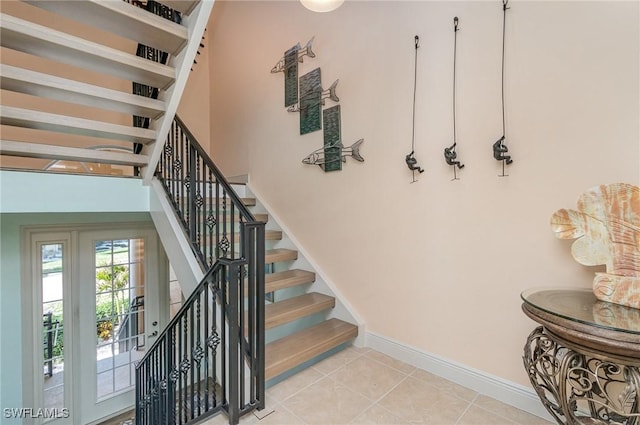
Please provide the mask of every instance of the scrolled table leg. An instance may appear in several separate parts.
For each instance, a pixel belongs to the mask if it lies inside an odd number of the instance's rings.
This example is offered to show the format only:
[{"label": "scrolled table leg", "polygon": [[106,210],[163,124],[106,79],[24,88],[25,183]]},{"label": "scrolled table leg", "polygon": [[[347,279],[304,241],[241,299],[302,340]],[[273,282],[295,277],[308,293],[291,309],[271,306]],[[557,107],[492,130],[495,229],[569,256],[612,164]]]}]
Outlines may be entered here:
[{"label": "scrolled table leg", "polygon": [[575,425],[640,425],[640,372],[638,366],[634,365],[615,363],[604,356],[600,357],[591,353],[581,353],[561,345],[546,333],[543,327],[538,327],[529,336],[524,348],[523,362],[533,387],[546,408],[559,424]]}]

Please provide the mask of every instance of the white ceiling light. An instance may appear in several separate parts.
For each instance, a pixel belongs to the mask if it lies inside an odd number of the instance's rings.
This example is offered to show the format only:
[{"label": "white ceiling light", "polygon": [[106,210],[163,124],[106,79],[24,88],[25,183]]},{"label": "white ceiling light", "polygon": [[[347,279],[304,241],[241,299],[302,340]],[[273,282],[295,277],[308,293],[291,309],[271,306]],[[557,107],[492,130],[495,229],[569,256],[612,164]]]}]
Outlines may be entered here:
[{"label": "white ceiling light", "polygon": [[312,11],[317,12],[329,12],[334,10],[338,8],[343,4],[344,0],[300,0],[303,6]]}]

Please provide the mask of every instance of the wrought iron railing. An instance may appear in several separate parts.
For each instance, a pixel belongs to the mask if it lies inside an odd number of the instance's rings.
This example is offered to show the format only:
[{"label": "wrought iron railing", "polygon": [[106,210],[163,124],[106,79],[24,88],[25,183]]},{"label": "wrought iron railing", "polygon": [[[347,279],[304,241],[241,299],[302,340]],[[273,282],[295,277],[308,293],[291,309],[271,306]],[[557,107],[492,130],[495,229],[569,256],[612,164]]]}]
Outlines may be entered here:
[{"label": "wrought iron railing", "polygon": [[139,328],[143,323],[142,319],[144,314],[144,295],[140,295],[133,298],[130,303],[129,308],[124,318],[120,324],[116,333],[115,339],[118,343],[120,353],[129,351],[135,349],[142,349],[145,345],[144,340],[144,336],[139,334],[145,332]]},{"label": "wrought iron railing", "polygon": [[136,367],[136,423],[140,425],[185,424],[200,420],[226,409],[231,417],[232,395],[238,392],[237,371],[241,364],[237,348],[234,355],[227,349],[238,345],[237,324],[226,326],[223,318],[234,313],[230,310],[237,309],[237,284],[242,260],[230,261],[222,260],[208,272],[203,281],[185,303],[179,314],[174,317],[160,337]]},{"label": "wrought iron railing", "polygon": [[53,377],[54,348],[57,342],[60,323],[58,320],[53,321],[53,313],[49,312],[43,314],[44,340],[44,364],[46,368],[44,375],[49,377]]},{"label": "wrought iron railing", "polygon": [[205,270],[212,266],[218,258],[242,258],[244,254],[241,242],[245,225],[255,221],[253,216],[246,207],[181,120],[176,115],[158,164],[156,175],[163,185],[180,221],[188,235],[196,256]]},{"label": "wrought iron railing", "polygon": [[206,276],[136,367],[136,425],[189,424],[223,410],[227,412],[230,424],[236,424],[242,414],[264,407],[264,266],[264,224],[255,219],[180,119],[176,116],[155,174],[163,186],[196,256]]}]

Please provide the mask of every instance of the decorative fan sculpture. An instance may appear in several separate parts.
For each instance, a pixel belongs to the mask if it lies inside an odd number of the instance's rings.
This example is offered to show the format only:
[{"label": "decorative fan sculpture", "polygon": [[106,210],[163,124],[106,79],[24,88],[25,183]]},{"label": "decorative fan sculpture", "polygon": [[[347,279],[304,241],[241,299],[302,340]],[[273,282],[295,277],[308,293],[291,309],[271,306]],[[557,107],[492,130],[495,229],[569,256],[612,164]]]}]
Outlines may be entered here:
[{"label": "decorative fan sculpture", "polygon": [[577,210],[560,209],[551,216],[551,228],[559,239],[577,239],[572,246],[572,256],[581,264],[589,266],[606,265],[606,273],[596,273],[593,285],[594,295],[601,300],[640,309],[640,187],[622,183],[597,186],[589,190],[578,199]]}]

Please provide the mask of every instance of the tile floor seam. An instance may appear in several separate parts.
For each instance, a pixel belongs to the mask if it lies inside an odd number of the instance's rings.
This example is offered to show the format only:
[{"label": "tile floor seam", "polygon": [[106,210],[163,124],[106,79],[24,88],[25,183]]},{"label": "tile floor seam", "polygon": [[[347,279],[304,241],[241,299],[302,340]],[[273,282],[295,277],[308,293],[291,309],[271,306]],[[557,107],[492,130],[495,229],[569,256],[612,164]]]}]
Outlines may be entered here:
[{"label": "tile floor seam", "polygon": [[[336,381],[328,375],[322,377],[305,388],[305,389],[325,378],[328,378],[332,380],[337,384],[363,397],[371,403],[364,408],[364,409],[356,414],[353,419],[344,425],[347,425],[355,420],[368,410],[375,406],[381,407],[395,416],[395,414],[378,403],[383,399],[410,376],[403,373],[404,375],[400,381],[394,385],[385,393],[376,399],[373,399],[357,390],[356,390],[345,384]],[[296,418],[301,419],[300,417],[285,407],[282,403],[278,402],[277,404],[289,412],[293,414]],[[343,369],[347,364],[335,370],[330,374],[335,374],[339,370]],[[283,402],[304,390],[302,389],[287,398]],[[306,423],[303,420],[302,423]]]},{"label": "tile floor seam", "polygon": [[488,409],[477,404],[472,404],[476,407],[492,414],[506,420],[508,425],[521,425],[520,423],[508,418],[503,415],[498,413],[498,412],[491,410]]},{"label": "tile floor seam", "polygon": [[400,419],[397,414],[396,414],[384,406],[378,403],[380,402],[376,401],[373,406],[376,406],[382,409],[383,409],[388,412],[394,416],[399,418]]},{"label": "tile floor seam", "polygon": [[362,412],[358,413],[354,418],[349,421],[347,425],[352,423],[368,410],[375,406],[381,407],[388,412],[397,417],[397,415],[379,403],[381,401],[407,379],[410,375],[405,375],[398,383],[393,386],[386,392],[376,399],[374,400],[363,394],[359,391],[350,388],[343,384],[339,384],[344,386],[350,390],[360,395],[370,401],[371,401],[371,404],[365,408]]},{"label": "tile floor seam", "polygon": [[[330,379],[337,385],[363,398],[370,403],[364,408],[356,414],[352,419],[348,421],[343,424],[331,424],[334,425],[347,425],[351,422],[356,419],[374,405],[377,403],[370,398],[359,392],[345,385],[332,379],[328,375],[316,381],[316,383],[325,378]],[[290,409],[286,408],[283,404],[277,403],[286,410],[291,413],[297,418],[301,420],[301,424],[306,424],[306,422],[298,415]]]},{"label": "tile floor seam", "polygon": [[376,359],[366,355],[366,353],[362,355],[366,356],[369,359],[380,364],[388,367],[405,375],[409,376],[415,372],[418,368],[408,363],[404,363],[406,364],[413,367],[415,369],[408,373],[394,367],[388,364],[382,362]]},{"label": "tile floor seam", "polygon": [[[374,404],[377,404],[383,399],[390,393],[406,380],[409,376],[407,375],[402,378],[398,383],[393,386],[386,392],[381,396],[373,401]],[[360,393],[358,393],[364,396],[368,399],[371,400],[370,398]],[[383,408],[385,406],[379,405]]]},{"label": "tile floor seam", "polygon": [[[357,353],[356,352],[357,356],[350,360],[349,360],[343,364],[332,371],[328,373],[323,372],[318,369],[315,368],[315,366],[321,363],[323,362],[316,363],[318,364],[312,366],[312,368],[320,373],[324,374],[326,376],[333,374],[340,369],[341,369],[347,365],[360,358],[361,357],[365,356],[366,353]],[[326,358],[322,361],[327,360]]]},{"label": "tile floor seam", "polygon": [[287,400],[293,397],[302,391],[303,391],[311,386],[315,384],[323,379],[328,377],[329,376],[321,373],[323,372],[316,371],[319,372],[319,373],[324,376],[321,376],[317,379],[302,387],[293,393],[281,400],[277,400],[275,404],[280,404],[280,405]]},{"label": "tile floor seam", "polygon": [[425,369],[416,368],[409,376],[417,380],[433,387],[439,391],[447,394],[458,399],[466,402],[471,404],[471,401],[459,396],[455,392],[440,388],[435,384],[420,378],[413,374],[420,370],[429,373],[443,380],[459,386],[475,393],[472,400],[474,401],[479,397],[480,393],[473,389],[457,383],[450,380],[434,373],[432,373]]},{"label": "tile floor seam", "polygon": [[306,422],[291,410],[286,408],[283,404],[278,403],[278,406],[290,414],[294,417],[299,420],[299,424],[297,425],[306,425]]},{"label": "tile floor seam", "polygon": [[456,421],[454,425],[459,425],[460,422],[465,415],[471,407],[471,406],[475,405],[472,403],[478,398],[479,394],[476,394],[473,401],[469,402],[468,403],[467,407],[464,410],[459,416]]},{"label": "tile floor seam", "polygon": [[[471,404],[472,401],[463,398],[451,391],[445,390],[440,388],[435,384],[431,382],[426,381],[415,376],[413,376],[413,371],[412,374],[408,376],[434,388],[440,392],[444,393],[457,399],[465,402]],[[445,378],[441,378],[454,384],[459,385],[464,388],[468,389],[475,392],[474,401],[479,395],[479,393],[473,390],[462,385],[456,383],[452,381],[446,380]],[[434,375],[440,377],[438,375]],[[431,372],[426,371],[429,373]],[[425,369],[420,369],[423,370]]]},{"label": "tile floor seam", "polygon": [[[378,403],[374,402],[376,401],[372,401],[370,405],[369,405],[362,410],[362,411],[357,414],[356,415],[355,417],[345,424],[346,425],[352,424],[355,420],[366,412]],[[371,401],[369,398],[359,393],[357,394],[359,394],[366,398],[367,400]]]}]

